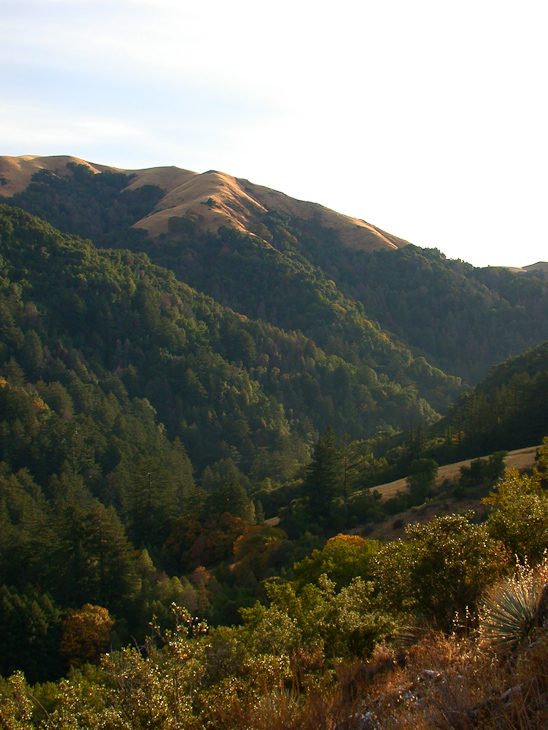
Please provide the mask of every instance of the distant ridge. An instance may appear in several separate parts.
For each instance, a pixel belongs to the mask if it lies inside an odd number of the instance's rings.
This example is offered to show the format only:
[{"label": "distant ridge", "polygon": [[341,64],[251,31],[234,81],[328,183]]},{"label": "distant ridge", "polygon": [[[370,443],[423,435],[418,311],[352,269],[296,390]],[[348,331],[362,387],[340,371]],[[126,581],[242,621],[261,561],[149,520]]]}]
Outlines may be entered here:
[{"label": "distant ridge", "polygon": [[168,231],[169,218],[190,216],[199,221],[204,230],[216,231],[222,226],[234,227],[238,230],[260,236],[261,217],[268,211],[275,210],[306,220],[317,218],[322,226],[335,229],[343,243],[350,248],[368,251],[393,250],[407,246],[408,242],[392,235],[362,220],[343,215],[318,204],[294,199],[282,193],[212,169],[202,174],[172,166],[135,170],[124,170],[86,161],[76,157],[66,156],[44,157],[28,155],[17,157],[0,157],[0,195],[9,197],[26,189],[34,173],[44,168],[62,176],[70,174],[68,163],[84,164],[95,173],[111,170],[135,175],[128,189],[150,184],[159,186],[167,192],[151,214],[135,223],[135,227],[145,229],[153,238]]},{"label": "distant ridge", "polygon": [[515,273],[528,273],[532,272],[548,274],[548,262],[537,262],[537,263],[529,265],[522,267],[500,267],[505,268]]},{"label": "distant ridge", "polygon": [[537,262],[537,263],[523,267],[523,271],[532,272],[532,271],[539,272],[548,273],[548,262]]}]

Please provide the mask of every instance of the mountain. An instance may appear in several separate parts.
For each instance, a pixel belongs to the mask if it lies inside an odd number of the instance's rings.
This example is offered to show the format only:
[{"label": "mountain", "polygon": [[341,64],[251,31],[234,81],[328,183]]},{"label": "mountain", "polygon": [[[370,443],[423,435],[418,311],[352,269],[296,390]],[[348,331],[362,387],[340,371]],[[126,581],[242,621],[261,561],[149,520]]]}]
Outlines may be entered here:
[{"label": "mountain", "polygon": [[[2,205],[0,219],[2,269],[0,367],[22,371],[15,380],[32,388],[41,383],[58,382],[66,389],[74,373],[84,367],[91,383],[116,382],[115,390],[150,402],[170,440],[180,437],[196,470],[220,469],[219,463],[229,460],[240,468],[235,471],[259,479],[270,476],[283,481],[290,476],[295,465],[305,461],[318,433],[331,424],[357,438],[373,434],[380,424],[398,430],[413,422],[432,421],[437,417],[433,406],[451,402],[461,390],[459,382],[415,359],[407,349],[392,343],[371,325],[362,323],[357,311],[343,312],[331,287],[307,284],[306,298],[327,332],[325,343],[340,354],[331,354],[309,336],[237,314],[177,280],[171,271],[153,266],[145,255],[125,251],[96,249],[91,242],[65,235],[20,210]],[[297,268],[286,273],[307,282],[307,272]],[[79,413],[73,395],[64,413]],[[56,470],[55,461],[50,458],[48,476]],[[23,451],[16,468],[24,465],[27,451]],[[352,331],[355,340],[353,352],[347,339]],[[259,246],[256,239],[246,239],[249,245]]]},{"label": "mountain", "polygon": [[451,260],[435,249],[422,249],[411,245],[396,251],[378,251],[366,257],[350,251],[343,251],[335,258],[326,246],[319,262],[322,268],[347,293],[362,304],[370,317],[378,321],[383,329],[394,334],[416,354],[422,354],[431,363],[446,372],[457,375],[472,385],[484,379],[492,366],[548,340],[548,278],[535,270],[526,274],[513,272],[501,267],[478,268],[459,260]]},{"label": "mountain", "polygon": [[[87,252],[79,261],[95,260],[107,270],[122,267],[116,276],[122,280],[135,276],[126,268],[140,266],[145,293],[129,307],[140,313],[137,351],[129,333],[136,321],[117,309],[117,296],[101,283],[99,300],[105,316],[76,315],[98,310],[89,290],[79,285],[90,276],[82,262],[75,268],[72,281],[59,298],[38,303],[45,310],[55,304],[50,317],[56,332],[78,344],[76,350],[105,372],[132,373],[132,395],[148,399],[171,440],[179,436],[198,475],[209,469],[220,480],[228,459],[238,479],[285,481],[308,456],[317,437],[331,424],[337,434],[360,440],[434,423],[467,388],[463,380],[476,383],[491,366],[548,338],[548,283],[543,276],[516,274],[501,268],[477,269],[461,261],[450,261],[437,251],[410,246],[368,253],[344,245],[335,229],[325,227],[318,218],[304,219],[273,210],[263,214],[261,237],[223,226],[216,232],[204,230],[197,215],[170,216],[167,232],[153,238],[135,224],[151,215],[165,197],[164,190],[148,182],[131,188],[134,178],[121,172],[82,165],[66,160],[63,175],[43,168],[34,173],[24,190],[6,199],[39,215],[65,231],[90,238],[102,251],[80,241]],[[34,275],[47,278],[40,291],[54,291],[67,272],[57,270],[64,254],[29,265],[37,255],[28,231],[38,226],[5,209],[15,233],[3,255],[10,262],[12,282],[27,281],[34,290]],[[161,332],[182,326],[171,318],[179,311],[159,306],[175,285],[183,287],[177,294],[204,336],[198,357],[181,346],[180,336]],[[273,425],[268,437],[257,427],[256,412],[237,404],[219,406],[219,394],[229,381],[236,392],[251,388],[262,402],[275,406],[268,417]],[[146,362],[132,354],[114,356],[104,344],[127,341],[133,345],[128,352],[146,352]],[[52,231],[43,249],[56,248],[59,234]],[[18,326],[24,338],[29,323],[24,319]],[[78,239],[64,237],[67,252]],[[73,314],[69,330],[64,309]],[[236,366],[239,380],[227,375]],[[97,332],[87,337],[91,321]],[[48,350],[60,351],[57,340]],[[162,268],[151,269],[148,258]],[[153,310],[160,307],[160,324]]]},{"label": "mountain", "polygon": [[16,157],[8,156],[0,156],[0,189],[4,196],[10,197],[25,190],[31,181],[33,175],[42,170],[47,170],[53,173],[64,175],[69,174],[68,162],[86,166],[93,172],[97,173],[109,170],[108,166],[94,165],[78,158],[67,156],[60,156],[42,157],[30,155]]},{"label": "mountain", "polygon": [[537,263],[526,266],[521,269],[527,273],[530,272],[548,274],[548,262],[537,262]]},{"label": "mountain", "polygon": [[[382,546],[346,536],[329,541],[324,556],[312,550],[337,531],[385,518],[388,507],[367,490],[379,475],[393,476],[420,456],[452,459],[539,440],[546,431],[547,344],[499,365],[469,395],[461,379],[431,364],[446,361],[457,371],[474,372],[475,357],[483,368],[510,349],[544,335],[547,279],[500,270],[480,270],[412,246],[369,253],[349,246],[318,217],[300,218],[274,209],[262,214],[260,236],[225,226],[211,232],[194,212],[169,217],[167,231],[154,237],[135,225],[153,213],[166,195],[156,184],[131,185],[133,178],[121,171],[92,169],[69,160],[62,176],[40,168],[23,190],[6,199],[20,206],[0,205],[0,561],[0,675],[23,669],[31,682],[58,678],[75,662],[82,640],[69,637],[70,624],[106,625],[105,649],[112,645],[107,632],[117,619],[112,642],[142,645],[152,618],[166,628],[172,603],[216,624],[246,622],[244,629],[212,631],[211,682],[219,680],[219,664],[247,668],[226,636],[251,636],[253,652],[279,622],[292,648],[295,622],[287,613],[264,607],[266,581],[295,607],[290,580],[305,577],[307,595],[325,602],[327,636],[333,636],[333,604],[340,611],[349,646],[345,661],[355,654],[356,640],[371,642],[370,584],[360,578],[349,593],[334,594],[329,582],[310,585],[305,573],[329,559],[337,571],[352,561],[361,577]],[[417,538],[462,557],[461,545],[484,547],[483,528],[455,515]],[[424,572],[424,562],[404,576],[408,561],[398,545],[387,546],[384,581],[405,602]],[[314,598],[304,647],[317,635],[317,602]],[[466,596],[459,605],[441,601],[443,618],[469,606]],[[448,585],[447,575],[436,575],[421,593],[430,601],[431,585]],[[262,523],[282,507],[280,528]],[[456,525],[462,543],[443,542]],[[366,616],[357,633],[353,604]],[[479,567],[494,564],[490,551]],[[265,657],[278,650],[268,643]]]},{"label": "mountain", "polygon": [[[300,491],[300,474],[320,433],[331,424],[352,437],[374,434],[379,427],[399,430],[409,423],[435,420],[438,414],[420,393],[422,389],[435,402],[450,402],[461,389],[458,381],[413,358],[410,352],[358,317],[357,309],[344,313],[339,294],[322,279],[317,284],[303,261],[283,275],[299,279],[293,293],[306,284],[314,316],[323,320],[328,346],[348,356],[328,353],[309,336],[237,313],[175,278],[173,271],[152,264],[146,254],[125,249],[98,249],[91,241],[63,233],[19,208],[0,205],[0,609],[1,625],[10,627],[0,640],[0,674],[22,667],[34,679],[57,676],[65,670],[58,639],[63,618],[86,603],[104,607],[121,619],[121,635],[143,638],[153,614],[167,620],[171,601],[192,605],[215,621],[238,622],[238,607],[255,603],[259,581],[298,559],[318,541],[309,537],[294,546],[283,532],[253,524],[264,508],[271,516]],[[245,578],[218,564],[233,559],[235,541],[243,535],[264,537],[266,559]],[[201,593],[182,574],[216,565],[215,593]],[[280,253],[257,237],[244,236],[237,241],[256,255]],[[100,192],[116,207],[118,174],[105,171]],[[144,201],[130,196],[109,220],[115,227]],[[78,223],[105,230],[101,219],[86,215]],[[88,200],[87,214],[95,211],[100,195]],[[352,330],[357,349],[352,353],[348,338]],[[368,352],[367,362],[359,360],[359,351]],[[30,629],[40,626],[37,640]]]},{"label": "mountain", "polygon": [[524,267],[524,270],[528,272],[537,272],[548,273],[548,262],[537,262],[537,263]]},{"label": "mountain", "polygon": [[133,224],[153,236],[168,232],[169,218],[191,216],[198,218],[200,230],[216,231],[222,226],[229,226],[240,231],[260,235],[262,216],[272,209],[305,220],[316,218],[326,227],[334,229],[346,246],[366,251],[400,248],[408,243],[363,221],[343,215],[317,204],[297,200],[274,190],[213,170],[201,174],[174,167],[164,167],[140,170],[123,170],[87,162],[71,156],[40,157],[36,156],[17,157],[0,157],[0,190],[6,198],[24,192],[37,172],[44,170],[59,176],[71,176],[70,165],[82,165],[95,174],[106,172],[123,173],[131,178],[127,190],[133,190],[149,185],[159,187],[163,192],[163,197],[151,211]]},{"label": "mountain", "polygon": [[[329,354],[382,372],[405,388],[418,386],[418,395],[440,414],[463,385],[433,386],[432,372],[448,374],[472,385],[482,380],[492,366],[548,340],[548,278],[535,267],[525,275],[499,267],[476,268],[461,261],[449,260],[437,250],[420,249],[364,223],[229,176],[211,172],[201,175],[176,168],[156,168],[128,173],[67,158],[0,158],[4,193],[14,192],[3,201],[24,208],[65,232],[92,239],[96,246],[145,252],[154,263],[172,270],[178,279],[253,320],[260,319],[285,330],[299,330]],[[370,426],[381,419],[368,411]],[[381,427],[393,423],[392,415]]]}]

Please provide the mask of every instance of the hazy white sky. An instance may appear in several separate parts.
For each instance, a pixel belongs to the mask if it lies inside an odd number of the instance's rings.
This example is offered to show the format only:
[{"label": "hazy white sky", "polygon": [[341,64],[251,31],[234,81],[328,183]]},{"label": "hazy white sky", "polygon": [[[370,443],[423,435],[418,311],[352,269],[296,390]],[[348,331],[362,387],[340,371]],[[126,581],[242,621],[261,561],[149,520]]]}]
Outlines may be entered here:
[{"label": "hazy white sky", "polygon": [[214,168],[363,219],[418,245],[439,248],[449,256],[481,265],[524,265],[548,259],[548,244],[545,221],[548,157],[547,30],[548,6],[544,0],[460,0],[457,4],[436,0],[288,1],[206,0],[0,0],[0,155],[70,154],[95,162],[127,168],[173,165],[201,172]]}]

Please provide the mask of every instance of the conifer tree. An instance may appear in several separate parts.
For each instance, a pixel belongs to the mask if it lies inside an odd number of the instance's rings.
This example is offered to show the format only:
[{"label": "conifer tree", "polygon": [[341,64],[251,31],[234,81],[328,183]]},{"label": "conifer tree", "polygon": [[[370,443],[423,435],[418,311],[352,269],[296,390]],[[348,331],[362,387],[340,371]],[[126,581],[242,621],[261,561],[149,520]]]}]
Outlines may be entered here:
[{"label": "conifer tree", "polygon": [[324,522],[329,515],[330,505],[333,498],[339,494],[342,488],[342,461],[341,454],[336,444],[333,428],[330,425],[319,439],[314,450],[312,461],[308,466],[304,483],[304,491],[308,499],[309,512],[312,519],[320,523]]}]

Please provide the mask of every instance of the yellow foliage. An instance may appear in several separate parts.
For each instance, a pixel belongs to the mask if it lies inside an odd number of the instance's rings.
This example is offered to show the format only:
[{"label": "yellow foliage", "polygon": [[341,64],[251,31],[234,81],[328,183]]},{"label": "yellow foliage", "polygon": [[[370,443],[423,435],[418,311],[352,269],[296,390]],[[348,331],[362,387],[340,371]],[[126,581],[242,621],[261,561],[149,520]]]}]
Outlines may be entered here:
[{"label": "yellow foliage", "polygon": [[336,545],[337,543],[341,543],[348,546],[365,549],[367,542],[366,540],[357,535],[350,535],[341,533],[331,538],[327,541],[327,545]]},{"label": "yellow foliage", "polygon": [[453,435],[451,438],[452,443],[458,443],[463,440],[464,440],[465,436],[465,432],[461,429],[460,431]]},{"label": "yellow foliage", "polygon": [[38,412],[48,411],[49,409],[48,405],[38,396],[34,396],[31,400],[33,405]]},{"label": "yellow foliage", "polygon": [[108,650],[110,643],[110,633],[114,623],[106,608],[89,604],[85,604],[80,610],[69,610],[61,628],[62,632],[60,647],[61,654],[65,656],[70,666],[81,666],[87,662],[94,663],[98,662],[101,654]]}]

